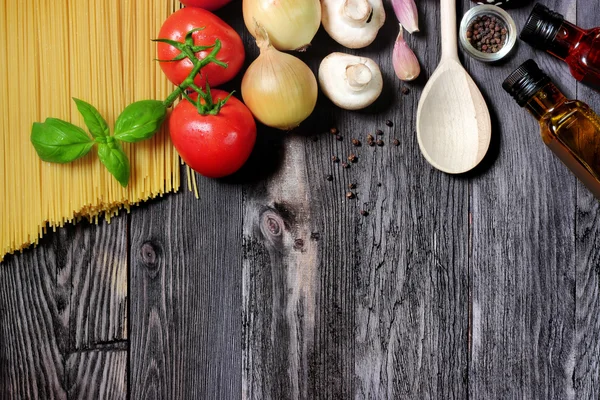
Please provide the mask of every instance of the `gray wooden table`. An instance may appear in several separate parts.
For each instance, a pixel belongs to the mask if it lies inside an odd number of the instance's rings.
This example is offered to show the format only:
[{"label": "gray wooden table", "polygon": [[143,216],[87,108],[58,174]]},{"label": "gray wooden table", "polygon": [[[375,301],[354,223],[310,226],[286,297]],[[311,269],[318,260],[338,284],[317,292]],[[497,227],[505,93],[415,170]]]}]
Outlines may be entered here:
[{"label": "gray wooden table", "polygon": [[[342,112],[321,96],[314,116],[292,135],[260,128],[256,152],[241,174],[226,180],[200,179],[200,201],[185,189],[141,206],[107,224],[80,223],[47,235],[36,248],[8,258],[0,266],[0,399],[514,399],[597,399],[600,395],[600,205],[542,144],[535,121],[500,89],[502,80],[525,59],[534,57],[568,95],[581,99],[600,112],[600,95],[571,78],[565,65],[521,42],[511,58],[493,67],[461,55],[464,65],[478,83],[490,108],[494,128],[491,148],[482,166],[466,176],[449,176],[432,169],[420,155],[414,131],[419,93],[439,60],[438,0],[419,1],[421,34],[406,37],[422,62],[423,76],[415,83],[402,85],[393,74],[390,55],[397,29],[389,3],[387,22],[373,46],[353,53],[374,57],[385,73],[384,97],[366,112]],[[600,26],[600,0],[542,1],[585,27]],[[343,50],[321,30],[309,51],[301,56],[315,70],[326,53]],[[239,1],[219,13],[244,36],[250,62],[258,53],[243,26]],[[520,28],[533,4],[524,0],[525,6],[510,11]],[[366,147],[366,134],[382,129],[384,146]],[[333,154],[343,159],[353,152],[359,160],[347,170],[331,161]],[[344,198],[349,183],[357,183],[355,200]],[[459,0],[459,19],[472,3]],[[338,127],[343,141],[326,132]],[[363,140],[363,147],[352,147],[351,138]],[[410,88],[408,96],[400,93],[403,86]]]}]

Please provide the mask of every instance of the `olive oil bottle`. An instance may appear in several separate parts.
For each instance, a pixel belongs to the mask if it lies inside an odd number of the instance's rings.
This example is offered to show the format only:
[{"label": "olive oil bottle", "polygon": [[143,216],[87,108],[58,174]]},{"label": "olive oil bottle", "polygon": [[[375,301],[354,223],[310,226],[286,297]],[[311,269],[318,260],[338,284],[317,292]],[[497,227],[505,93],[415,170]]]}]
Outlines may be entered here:
[{"label": "olive oil bottle", "polygon": [[564,95],[539,68],[533,60],[528,60],[513,72],[503,83],[503,87],[515,100],[521,107],[525,107],[540,123],[542,140],[561,160],[587,187],[596,197],[600,200],[600,117],[594,113],[587,104],[576,100],[569,100]]}]

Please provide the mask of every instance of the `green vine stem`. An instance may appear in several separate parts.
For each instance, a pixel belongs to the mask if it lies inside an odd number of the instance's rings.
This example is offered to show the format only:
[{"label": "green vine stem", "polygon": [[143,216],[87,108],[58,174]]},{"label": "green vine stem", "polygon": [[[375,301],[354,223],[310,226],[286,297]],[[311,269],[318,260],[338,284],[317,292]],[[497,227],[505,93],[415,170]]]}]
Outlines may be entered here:
[{"label": "green vine stem", "polygon": [[[193,67],[186,79],[167,97],[163,103],[167,107],[171,107],[180,96],[184,96],[187,100],[196,105],[199,113],[203,115],[216,115],[231,95],[231,94],[225,99],[213,104],[208,81],[205,91],[199,88],[194,82],[196,75],[207,65],[212,62],[224,68],[227,68],[227,64],[217,59],[216,57],[222,47],[220,39],[216,39],[214,45],[206,46],[194,46],[192,34],[205,28],[196,28],[189,31],[186,35],[184,42],[179,42],[168,39],[157,39],[153,41],[169,44],[179,50],[180,54],[171,60],[157,60],[161,62],[172,62],[187,58],[192,62]],[[195,101],[185,94],[187,89],[191,89],[197,92],[200,98],[204,100],[205,104],[201,104],[201,100]],[[195,54],[200,51],[208,50],[212,49],[210,53],[202,59],[198,59]]]}]

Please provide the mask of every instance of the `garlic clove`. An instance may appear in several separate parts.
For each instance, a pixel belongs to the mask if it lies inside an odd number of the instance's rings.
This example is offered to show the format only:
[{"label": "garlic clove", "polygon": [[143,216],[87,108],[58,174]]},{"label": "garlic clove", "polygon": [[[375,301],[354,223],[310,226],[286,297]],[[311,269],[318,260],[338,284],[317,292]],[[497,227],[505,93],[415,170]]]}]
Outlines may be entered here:
[{"label": "garlic clove", "polygon": [[411,34],[419,31],[418,20],[418,14],[415,2],[414,0],[392,0],[393,8],[397,18],[401,25]]},{"label": "garlic clove", "polygon": [[334,40],[345,47],[354,49],[366,47],[373,42],[376,37],[379,30],[383,25],[385,21],[385,12],[382,0],[321,0],[322,12],[322,19],[323,27]]},{"label": "garlic clove", "polygon": [[373,103],[380,96],[383,86],[383,81],[381,72],[378,65],[371,59],[343,53],[335,52],[324,58],[320,65],[318,75],[319,83],[322,91],[334,104],[341,108],[348,110],[356,110],[364,108]]},{"label": "garlic clove", "polygon": [[400,80],[409,81],[416,79],[420,73],[420,66],[418,60],[413,52],[403,38],[403,28],[400,24],[400,30],[395,43],[393,51],[393,57],[392,59],[395,73]]}]

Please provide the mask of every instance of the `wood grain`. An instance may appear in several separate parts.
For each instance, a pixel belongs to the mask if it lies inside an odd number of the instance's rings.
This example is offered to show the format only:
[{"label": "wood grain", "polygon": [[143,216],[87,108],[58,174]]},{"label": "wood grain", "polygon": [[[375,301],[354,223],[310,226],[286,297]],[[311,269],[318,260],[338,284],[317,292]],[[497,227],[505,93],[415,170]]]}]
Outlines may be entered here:
[{"label": "wood grain", "polygon": [[[508,74],[528,58],[533,58],[570,97],[575,93],[575,83],[564,66],[557,60],[520,42],[516,53],[504,64],[491,68],[484,68],[474,60],[465,63],[489,100],[494,118],[496,150],[492,150],[489,167],[472,178],[472,276],[471,359],[469,371],[469,393],[472,398],[498,399],[503,398],[540,398],[565,399],[574,398],[573,379],[573,345],[575,337],[575,243],[576,179],[541,142],[538,122],[501,90],[501,84]],[[575,10],[575,1],[545,1],[547,6],[567,15]],[[511,12],[518,26],[523,26],[531,8],[524,8]]]},{"label": "wood grain", "polygon": [[130,284],[131,301],[130,310],[130,362],[129,367],[130,399],[179,399],[190,398],[231,399],[239,396],[241,381],[241,321],[240,317],[241,279],[241,187],[203,178],[199,183],[203,197],[197,201],[190,191],[148,203],[146,209],[136,209],[131,213]]},{"label": "wood grain", "polygon": [[57,334],[61,326],[55,299],[57,274],[61,268],[60,261],[60,253],[57,242],[45,237],[36,248],[15,256],[8,256],[0,266],[0,305],[0,398],[5,399],[31,398],[36,399],[66,399],[67,395],[63,385],[65,378],[64,362],[59,343],[64,336]]},{"label": "wood grain", "polygon": [[[264,185],[258,185],[246,194],[244,221],[243,316],[243,366],[242,399],[293,399],[314,397],[314,388],[309,386],[309,374],[313,368],[310,362],[314,354],[314,339],[318,260],[315,241],[311,239],[310,194],[303,140],[300,136],[286,139],[281,169]],[[267,371],[281,371],[274,375]]]},{"label": "wood grain", "polygon": [[[5,371],[0,376],[0,398],[38,398],[42,399],[85,398],[85,385],[78,392],[82,397],[70,397],[69,378],[73,364],[68,361],[77,351],[105,346],[111,347],[126,338],[127,307],[126,244],[126,218],[116,219],[110,225],[103,221],[98,225],[82,221],[76,226],[69,225],[44,239],[39,246],[20,255],[10,257],[0,265],[0,309],[0,344],[0,370]],[[111,369],[111,359],[100,357],[95,362],[96,368]],[[111,372],[115,379],[125,379],[127,371],[123,368]],[[110,385],[105,376],[96,377],[99,385]],[[121,387],[122,395],[126,394],[125,388]]]},{"label": "wood grain", "polygon": [[126,348],[121,350],[115,349],[108,349],[85,351],[78,351],[69,355],[66,361],[67,379],[66,387],[69,399],[108,399],[112,400],[127,399],[128,390],[127,387],[127,353]]},{"label": "wood grain", "polygon": [[[315,114],[291,134],[260,127],[256,150],[240,174],[224,180],[199,179],[200,201],[186,190],[135,208],[131,214],[97,226],[83,222],[46,236],[38,247],[0,263],[0,399],[341,399],[591,399],[600,397],[600,291],[600,205],[540,140],[538,123],[500,88],[502,80],[527,58],[534,58],[568,96],[576,96],[600,112],[600,99],[594,90],[576,84],[563,63],[520,42],[514,54],[501,64],[483,65],[459,52],[462,62],[481,89],[492,113],[492,146],[481,166],[467,175],[451,176],[432,169],[420,154],[414,130],[418,97],[440,56],[438,1],[418,2],[421,34],[404,36],[421,61],[423,76],[413,83],[401,83],[394,77],[390,55],[397,28],[389,2],[385,5],[388,18],[376,42],[365,50],[344,50],[320,30],[308,52],[299,55],[315,72],[321,59],[335,50],[374,58],[385,76],[383,97],[363,112],[337,110],[321,93]],[[600,0],[543,2],[586,27],[596,26]],[[219,13],[243,35],[248,65],[258,52],[243,26],[237,1]],[[509,11],[521,28],[532,4]],[[383,146],[367,146],[366,135],[381,128]],[[352,152],[359,160],[345,168],[330,159],[337,155],[344,163]],[[463,0],[458,3],[458,18],[473,2]],[[327,132],[332,126],[338,128],[342,140]],[[241,75],[226,88],[239,89]],[[353,137],[362,141],[362,146],[352,146]],[[411,91],[401,95],[403,85]]]},{"label": "wood grain", "polygon": [[[600,202],[578,181],[577,188],[577,211],[575,215],[576,237],[575,245],[576,259],[576,339],[574,346],[573,359],[574,364],[573,381],[576,399],[600,398],[600,362],[598,356],[600,352]],[[599,23],[597,16],[600,15],[600,0],[578,2],[577,24],[584,28],[597,27]],[[579,83],[577,87],[577,98],[590,105],[593,110],[600,115],[600,97],[597,91]]]}]

